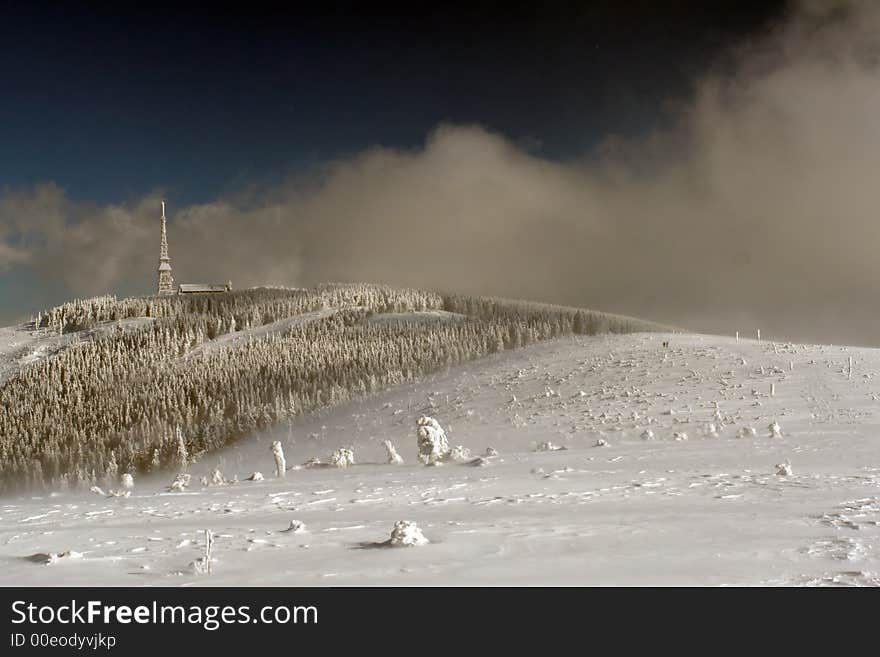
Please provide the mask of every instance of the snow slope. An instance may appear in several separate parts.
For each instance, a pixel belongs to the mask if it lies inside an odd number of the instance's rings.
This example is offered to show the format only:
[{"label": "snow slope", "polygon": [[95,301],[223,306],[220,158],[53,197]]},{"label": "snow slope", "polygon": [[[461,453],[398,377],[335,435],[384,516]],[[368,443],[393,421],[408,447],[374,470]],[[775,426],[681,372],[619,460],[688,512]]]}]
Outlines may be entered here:
[{"label": "snow slope", "polygon": [[373,315],[368,321],[372,323],[382,323],[405,322],[413,323],[450,322],[466,319],[466,316],[462,314],[439,310],[431,310],[429,311],[415,311],[396,313],[383,313]]},{"label": "snow slope", "polygon": [[[880,445],[878,425],[880,350],[762,343],[713,336],[638,334],[561,340],[501,354],[298,421],[290,437],[287,427],[243,441],[192,466],[193,483],[186,493],[164,492],[176,473],[137,479],[130,498],[64,494],[0,499],[0,584],[213,585],[504,585],[880,585]],[[500,454],[481,467],[457,462],[429,468],[416,462],[416,419],[423,414],[439,419],[452,445],[466,445],[476,456],[492,445]],[[273,478],[272,440],[281,440],[290,465],[318,456],[325,462],[336,447],[352,447],[356,463],[350,467],[289,470],[284,480]],[[383,549],[397,520],[415,521],[431,543],[416,547]],[[215,532],[213,575],[195,575],[190,564],[203,554],[205,528]],[[197,480],[216,468],[241,482],[203,488]],[[82,554],[46,566],[31,555],[70,551]],[[390,439],[406,462],[402,465],[385,465],[385,439]],[[568,448],[560,451],[533,451],[544,441]],[[778,476],[776,464],[791,463],[792,475]],[[772,421],[780,424],[782,437],[769,438]],[[266,477],[260,482],[242,481],[256,470]],[[305,523],[305,531],[286,531],[294,520]],[[745,427],[755,427],[757,436],[739,437]],[[654,440],[640,437],[650,428]]]},{"label": "snow slope", "polygon": [[219,349],[232,348],[243,345],[252,340],[275,334],[281,334],[290,329],[297,326],[302,326],[318,320],[332,316],[340,310],[328,308],[293,316],[266,324],[222,335],[216,339],[207,341],[200,344],[185,355],[184,359],[205,355]]}]

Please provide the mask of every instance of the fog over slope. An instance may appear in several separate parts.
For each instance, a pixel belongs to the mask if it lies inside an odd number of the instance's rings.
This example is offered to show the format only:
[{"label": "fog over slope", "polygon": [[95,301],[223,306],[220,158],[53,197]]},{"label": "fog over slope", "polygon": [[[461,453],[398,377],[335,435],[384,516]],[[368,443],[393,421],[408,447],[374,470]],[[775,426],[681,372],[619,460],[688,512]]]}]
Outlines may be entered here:
[{"label": "fog over slope", "polygon": [[[880,344],[880,319],[873,302],[880,288],[880,184],[880,5],[856,0],[849,2],[801,2],[793,7],[786,22],[733,52],[696,86],[688,104],[661,110],[673,113],[672,127],[633,141],[610,138],[581,161],[555,162],[521,148],[487,126],[439,125],[421,148],[405,151],[376,147],[275,186],[183,208],[170,207],[169,242],[177,281],[232,279],[236,287],[266,283],[309,284],[323,280],[365,280],[550,301],[619,312],[707,331],[731,332],[760,326],[765,335],[835,343]],[[23,271],[49,282],[65,281],[71,294],[150,292],[158,244],[158,204],[162,190],[125,205],[99,205],[70,200],[61,188],[48,184],[0,193],[0,270]],[[3,307],[0,311],[9,320],[21,311]]]}]

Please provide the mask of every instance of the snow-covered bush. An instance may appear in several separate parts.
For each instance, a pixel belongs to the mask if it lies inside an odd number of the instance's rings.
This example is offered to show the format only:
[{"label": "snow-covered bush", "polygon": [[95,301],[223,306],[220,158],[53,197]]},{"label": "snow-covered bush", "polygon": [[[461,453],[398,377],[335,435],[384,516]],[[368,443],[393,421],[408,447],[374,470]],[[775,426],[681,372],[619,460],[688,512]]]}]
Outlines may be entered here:
[{"label": "snow-covered bush", "polygon": [[134,487],[134,481],[133,476],[129,473],[124,473],[121,478],[121,484],[123,488],[130,489]]},{"label": "snow-covered bush", "polygon": [[255,471],[245,480],[249,481],[253,481],[255,482],[264,480],[264,477],[261,472],[257,471]]},{"label": "snow-covered bush", "polygon": [[215,468],[211,475],[210,481],[210,485],[217,486],[223,485],[227,483],[219,468]]},{"label": "snow-covered bush", "polygon": [[276,477],[281,478],[285,477],[286,471],[286,463],[282,446],[280,441],[273,441],[271,449],[274,457],[276,469]]},{"label": "snow-covered bush", "polygon": [[781,426],[775,421],[768,425],[768,430],[770,433],[770,437],[776,438],[777,437],[782,437],[782,433]]},{"label": "snow-covered bush", "polygon": [[740,438],[749,438],[757,436],[757,430],[753,427],[747,426],[740,429],[739,434]]},{"label": "snow-covered bush", "polygon": [[386,450],[387,463],[392,464],[403,464],[404,462],[402,458],[398,453],[396,449],[390,440],[385,440],[383,444]]},{"label": "snow-covered bush", "polygon": [[180,470],[185,470],[190,462],[183,433],[179,425],[176,428],[176,438],[177,442],[176,447],[176,464]]},{"label": "snow-covered bush", "polygon": [[345,468],[354,464],[354,454],[352,449],[346,448],[339,448],[332,453],[330,459],[330,465],[339,468]]},{"label": "snow-covered bush", "polygon": [[182,492],[190,485],[191,479],[191,475],[188,473],[182,473],[177,475],[175,479],[169,487],[168,490],[174,492]]},{"label": "snow-covered bush", "polygon": [[485,451],[484,456],[489,457],[499,456],[499,453],[494,447],[490,446],[488,446]]},{"label": "snow-covered bush", "polygon": [[415,522],[405,521],[397,521],[391,533],[390,541],[390,545],[394,547],[405,547],[426,545],[429,542]]},{"label": "snow-covered bush", "polygon": [[440,424],[433,417],[423,416],[417,420],[417,445],[419,458],[424,464],[429,465],[440,462],[449,456],[450,450],[446,435]]},{"label": "snow-covered bush", "polygon": [[306,531],[306,526],[304,522],[297,520],[291,520],[287,529],[280,531],[284,532],[297,533],[302,533]]},{"label": "snow-covered bush", "polygon": [[793,472],[790,462],[784,462],[786,463],[776,464],[776,475],[781,476],[792,476]]},{"label": "snow-covered bush", "polygon": [[650,429],[647,429],[641,433],[641,438],[644,440],[654,440],[655,436],[654,432]]},{"label": "snow-covered bush", "polygon": [[454,461],[463,461],[471,459],[471,453],[470,449],[462,445],[456,445],[451,449],[449,458]]}]

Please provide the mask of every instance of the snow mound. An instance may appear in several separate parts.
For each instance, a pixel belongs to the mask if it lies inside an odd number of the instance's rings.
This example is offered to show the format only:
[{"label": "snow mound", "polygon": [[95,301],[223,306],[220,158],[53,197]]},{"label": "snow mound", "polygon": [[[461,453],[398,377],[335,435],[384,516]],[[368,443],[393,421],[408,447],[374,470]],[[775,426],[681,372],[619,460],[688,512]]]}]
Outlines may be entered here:
[{"label": "snow mound", "polygon": [[64,561],[78,559],[82,558],[84,554],[71,550],[59,553],[40,553],[28,556],[28,559],[32,561],[44,563],[46,565],[52,565]]},{"label": "snow mound", "polygon": [[296,533],[304,533],[306,530],[306,526],[304,522],[297,520],[291,520],[288,528],[284,530],[280,530],[283,532]]},{"label": "snow mound", "polygon": [[393,547],[407,547],[424,545],[430,543],[415,522],[405,521],[397,521],[391,533],[390,544]]},{"label": "snow mound", "polygon": [[560,446],[555,444],[550,441],[545,441],[538,444],[535,450],[537,452],[559,451],[568,449],[564,446]]}]

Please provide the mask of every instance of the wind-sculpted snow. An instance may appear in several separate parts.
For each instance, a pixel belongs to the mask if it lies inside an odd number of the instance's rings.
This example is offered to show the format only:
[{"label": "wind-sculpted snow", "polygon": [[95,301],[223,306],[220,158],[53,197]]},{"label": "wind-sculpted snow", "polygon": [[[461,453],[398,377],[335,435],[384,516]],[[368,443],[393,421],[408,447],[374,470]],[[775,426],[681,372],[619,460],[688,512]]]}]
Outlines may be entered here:
[{"label": "wind-sculpted snow", "polygon": [[[190,483],[178,491],[167,491],[177,472],[136,476],[129,498],[70,492],[0,499],[0,584],[291,585],[542,585],[546,584],[878,586],[880,578],[880,445],[877,441],[880,350],[764,343],[708,336],[635,334],[597,337],[571,337],[504,352],[297,419],[292,436],[286,426],[259,431],[189,466]],[[422,415],[436,419],[452,443],[486,456],[486,468],[450,461],[438,468],[421,465],[413,427]],[[347,447],[358,455],[350,466],[289,469],[286,477],[247,481],[253,472],[273,472],[272,442],[282,440],[288,463],[302,463]],[[363,549],[387,545],[392,528],[402,519],[415,524],[430,541],[414,549]],[[205,554],[205,529],[214,533],[212,575],[196,575],[190,565]],[[393,443],[405,463],[389,464],[385,441]],[[226,477],[224,485],[200,485],[216,468]],[[852,355],[858,375],[850,378],[845,366]],[[777,437],[766,429],[775,421],[783,428]],[[544,442],[565,450],[535,451]],[[48,563],[49,555],[80,554]]]}]

